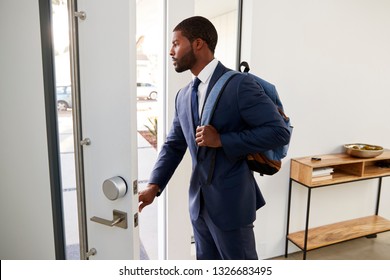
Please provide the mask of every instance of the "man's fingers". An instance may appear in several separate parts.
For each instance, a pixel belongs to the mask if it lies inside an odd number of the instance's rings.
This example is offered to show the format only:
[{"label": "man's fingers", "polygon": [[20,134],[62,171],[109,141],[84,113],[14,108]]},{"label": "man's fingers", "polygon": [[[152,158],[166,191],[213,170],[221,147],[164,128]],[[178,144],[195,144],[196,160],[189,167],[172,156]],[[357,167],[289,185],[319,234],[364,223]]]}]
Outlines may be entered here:
[{"label": "man's fingers", "polygon": [[155,198],[151,198],[149,194],[145,191],[141,191],[143,192],[139,192],[138,196],[139,206],[139,212],[141,212],[144,207],[152,203],[154,199]]},{"label": "man's fingers", "polygon": [[139,207],[139,212],[141,212],[144,207],[150,204],[151,204],[151,202],[147,200],[143,200],[139,199],[139,205],[138,209]]},{"label": "man's fingers", "polygon": [[139,210],[138,208],[139,212],[142,212],[142,209],[146,206],[144,202],[140,202],[139,206]]},{"label": "man's fingers", "polygon": [[139,207],[138,205],[139,212],[141,212],[143,208],[150,204],[152,204],[156,196],[160,191],[158,185],[154,184],[149,184],[146,189],[143,190],[138,193],[138,197]]}]

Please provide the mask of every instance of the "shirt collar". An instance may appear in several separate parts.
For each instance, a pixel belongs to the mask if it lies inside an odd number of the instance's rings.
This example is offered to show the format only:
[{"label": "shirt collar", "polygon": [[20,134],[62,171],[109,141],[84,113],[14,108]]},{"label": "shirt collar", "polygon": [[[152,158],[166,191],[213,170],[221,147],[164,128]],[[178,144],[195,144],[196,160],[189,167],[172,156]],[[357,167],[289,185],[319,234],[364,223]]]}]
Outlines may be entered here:
[{"label": "shirt collar", "polygon": [[[208,83],[208,82],[217,66],[219,61],[215,58],[204,67],[198,75],[197,77],[201,80],[202,83]],[[195,77],[196,76],[192,75],[194,80]]]}]

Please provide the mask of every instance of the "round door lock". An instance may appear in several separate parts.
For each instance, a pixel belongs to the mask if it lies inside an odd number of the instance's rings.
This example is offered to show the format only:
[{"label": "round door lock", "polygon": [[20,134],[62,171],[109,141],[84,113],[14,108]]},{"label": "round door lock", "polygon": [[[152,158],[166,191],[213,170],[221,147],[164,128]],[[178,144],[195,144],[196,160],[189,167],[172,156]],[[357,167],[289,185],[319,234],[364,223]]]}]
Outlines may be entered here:
[{"label": "round door lock", "polygon": [[122,177],[118,176],[116,176],[111,178],[107,179],[103,182],[103,187],[102,187],[104,195],[110,200],[115,200],[119,198],[124,197],[127,192],[127,185],[125,181]]}]

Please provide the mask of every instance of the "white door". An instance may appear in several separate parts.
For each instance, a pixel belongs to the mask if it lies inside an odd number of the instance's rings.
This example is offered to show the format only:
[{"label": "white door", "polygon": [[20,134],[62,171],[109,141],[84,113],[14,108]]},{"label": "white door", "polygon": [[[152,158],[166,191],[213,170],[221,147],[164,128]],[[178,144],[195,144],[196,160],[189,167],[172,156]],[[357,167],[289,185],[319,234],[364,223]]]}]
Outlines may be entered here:
[{"label": "white door", "polygon": [[[83,169],[84,195],[78,199],[85,203],[85,208],[78,211],[85,212],[81,218],[81,225],[86,235],[86,251],[93,254],[84,256],[90,259],[139,259],[139,236],[137,223],[138,193],[133,188],[137,179],[136,96],[135,1],[121,0],[77,0],[77,12],[85,12],[85,19],[82,15],[77,18],[77,27],[79,73],[78,86],[80,94],[79,107],[79,117],[81,124],[79,139],[82,156],[80,165]],[[120,191],[124,181],[127,186],[127,192],[123,195]],[[81,142],[89,138],[90,143]]]}]

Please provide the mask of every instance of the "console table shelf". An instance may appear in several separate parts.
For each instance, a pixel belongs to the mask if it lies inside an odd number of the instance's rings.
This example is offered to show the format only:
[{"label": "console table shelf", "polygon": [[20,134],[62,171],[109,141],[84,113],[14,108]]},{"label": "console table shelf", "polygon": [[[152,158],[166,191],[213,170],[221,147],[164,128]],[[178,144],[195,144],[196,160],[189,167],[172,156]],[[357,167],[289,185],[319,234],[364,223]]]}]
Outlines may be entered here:
[{"label": "console table shelf", "polygon": [[[356,181],[362,179],[376,178],[386,176],[390,176],[390,167],[379,167],[380,164],[386,162],[390,162],[390,150],[385,150],[380,156],[373,158],[355,158],[345,154],[332,154],[320,156],[321,160],[317,161],[313,161],[311,157],[296,158],[291,160],[290,178],[308,187],[313,187],[332,184]],[[325,167],[333,167],[334,169],[333,178],[328,180],[312,182],[312,174],[313,170]]]},{"label": "console table shelf", "polygon": [[[314,228],[308,230],[307,245],[307,251],[320,248],[326,246],[335,244],[350,240],[375,234],[382,232],[390,231],[390,221],[379,216],[374,215],[370,216],[341,222]],[[295,233],[289,234],[287,238],[302,250],[304,250],[305,231],[300,231]]]},{"label": "console table shelf", "polygon": [[[346,241],[366,236],[372,236],[380,232],[390,231],[390,221],[378,215],[382,180],[383,177],[390,176],[390,150],[385,150],[381,155],[374,158],[358,158],[352,157],[346,154],[331,154],[313,157],[306,157],[291,159],[290,179],[288,205],[287,226],[285,256],[287,259],[288,251],[288,242],[290,241],[303,251],[303,259],[306,259],[306,252],[312,250]],[[309,228],[311,195],[311,191],[316,188],[370,179],[378,179],[378,190],[375,215],[336,223],[313,228]],[[294,182],[306,187],[308,191],[305,229],[294,233],[289,233],[290,216],[291,208],[291,195]],[[332,172],[319,179],[320,178],[313,176],[318,169],[331,168]]]}]

